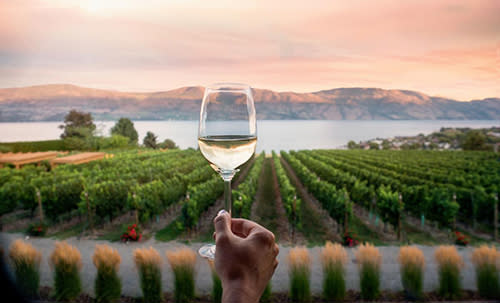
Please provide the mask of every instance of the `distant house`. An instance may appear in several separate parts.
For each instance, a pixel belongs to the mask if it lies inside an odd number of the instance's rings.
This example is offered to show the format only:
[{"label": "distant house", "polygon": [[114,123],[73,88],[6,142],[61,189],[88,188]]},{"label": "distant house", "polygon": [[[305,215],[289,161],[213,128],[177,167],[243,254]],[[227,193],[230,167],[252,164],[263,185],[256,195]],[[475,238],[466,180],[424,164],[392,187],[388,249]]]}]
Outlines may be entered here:
[{"label": "distant house", "polygon": [[452,146],[448,143],[439,143],[438,145],[440,149],[445,149],[445,150],[450,148]]}]

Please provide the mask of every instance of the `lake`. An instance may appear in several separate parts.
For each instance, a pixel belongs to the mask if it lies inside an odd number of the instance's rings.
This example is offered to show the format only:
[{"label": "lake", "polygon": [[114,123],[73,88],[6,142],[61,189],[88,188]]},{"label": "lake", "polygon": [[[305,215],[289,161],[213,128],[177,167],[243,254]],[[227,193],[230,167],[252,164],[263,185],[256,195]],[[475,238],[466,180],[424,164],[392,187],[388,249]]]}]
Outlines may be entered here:
[{"label": "lake", "polygon": [[[482,128],[496,126],[500,126],[500,120],[483,120],[467,121],[445,120],[366,121],[350,121],[342,120],[338,121],[312,120],[263,120],[258,122],[258,138],[257,151],[313,149],[324,148],[339,148],[347,144],[348,140],[360,141],[377,138],[385,138],[397,136],[409,136],[421,133],[428,134],[438,130],[442,127],[459,127]],[[141,143],[147,131],[151,131],[158,136],[159,141],[169,138],[173,140],[182,148],[197,147],[197,135],[198,121],[135,121],[134,124],[139,134],[139,139]],[[62,122],[24,122],[20,123],[0,123],[0,142],[31,141],[58,139],[62,131],[58,127]],[[114,125],[115,121],[107,121],[103,122],[96,122],[98,133],[108,136],[110,128]]]}]

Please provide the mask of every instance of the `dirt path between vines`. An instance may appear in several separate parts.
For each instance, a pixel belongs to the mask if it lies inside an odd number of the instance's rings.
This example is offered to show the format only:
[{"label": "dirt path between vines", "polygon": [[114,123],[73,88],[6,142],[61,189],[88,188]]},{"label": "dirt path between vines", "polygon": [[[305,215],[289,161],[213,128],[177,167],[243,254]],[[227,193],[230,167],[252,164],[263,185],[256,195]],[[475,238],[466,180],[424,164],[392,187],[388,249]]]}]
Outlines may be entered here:
[{"label": "dirt path between vines", "polygon": [[281,158],[281,162],[292,183],[296,188],[304,204],[302,210],[307,213],[309,211],[314,219],[319,219],[319,222],[315,222],[306,216],[304,216],[303,228],[305,235],[308,229],[312,229],[306,236],[310,241],[312,237],[314,241],[321,241],[321,234],[326,238],[322,240],[340,241],[340,237],[337,233],[337,222],[331,218],[327,211],[323,209],[321,205],[307,190],[301,182],[291,167],[286,161],[285,159]]},{"label": "dirt path between vines", "polygon": [[390,225],[381,220],[377,227],[371,221],[369,217],[369,212],[364,209],[363,207],[356,203],[352,203],[353,207],[352,206],[353,215],[357,217],[361,222],[371,230],[375,232],[383,241],[390,242],[397,242],[397,235]]},{"label": "dirt path between vines", "polygon": [[264,161],[254,202],[252,206],[251,219],[257,222],[272,231],[275,235],[278,242],[285,244],[290,244],[290,236],[288,226],[288,221],[282,203],[278,187],[277,180],[272,158],[267,157]]}]

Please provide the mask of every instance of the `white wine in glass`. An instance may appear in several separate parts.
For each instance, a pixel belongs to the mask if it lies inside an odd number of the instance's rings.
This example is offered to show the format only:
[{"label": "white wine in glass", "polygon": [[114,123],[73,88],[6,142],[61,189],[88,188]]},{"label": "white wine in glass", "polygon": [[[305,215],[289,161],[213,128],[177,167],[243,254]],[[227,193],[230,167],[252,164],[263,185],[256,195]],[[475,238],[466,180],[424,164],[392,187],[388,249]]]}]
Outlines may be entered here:
[{"label": "white wine in glass", "polygon": [[[255,107],[251,89],[248,85],[231,83],[218,83],[206,87],[201,107],[198,140],[200,151],[210,164],[221,176],[224,182],[224,209],[230,213],[232,209],[231,192],[231,181],[237,171],[237,168],[249,160],[255,152],[257,140]],[[208,244],[200,248],[199,252],[201,256],[212,259],[215,257],[215,245]]]}]

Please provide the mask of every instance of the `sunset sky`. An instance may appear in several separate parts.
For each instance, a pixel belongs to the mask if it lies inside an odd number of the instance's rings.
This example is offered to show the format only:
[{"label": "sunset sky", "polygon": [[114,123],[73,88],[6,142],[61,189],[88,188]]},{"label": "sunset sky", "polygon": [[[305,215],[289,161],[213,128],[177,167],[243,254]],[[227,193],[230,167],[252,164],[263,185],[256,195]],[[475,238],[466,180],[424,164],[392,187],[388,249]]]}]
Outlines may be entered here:
[{"label": "sunset sky", "polygon": [[284,91],[308,92],[339,87],[373,87],[416,90],[431,95],[466,100],[500,96],[500,1],[461,1],[451,0],[385,1],[330,0],[288,1],[126,0],[0,0],[0,88],[55,83],[68,83],[90,87],[128,91],[148,91],[165,90],[191,85],[204,85],[220,81],[243,82],[256,87]]}]

